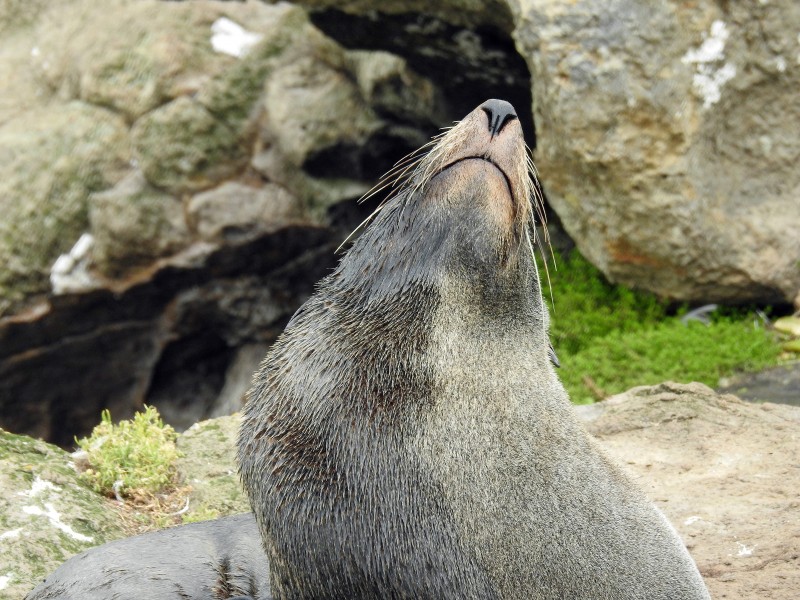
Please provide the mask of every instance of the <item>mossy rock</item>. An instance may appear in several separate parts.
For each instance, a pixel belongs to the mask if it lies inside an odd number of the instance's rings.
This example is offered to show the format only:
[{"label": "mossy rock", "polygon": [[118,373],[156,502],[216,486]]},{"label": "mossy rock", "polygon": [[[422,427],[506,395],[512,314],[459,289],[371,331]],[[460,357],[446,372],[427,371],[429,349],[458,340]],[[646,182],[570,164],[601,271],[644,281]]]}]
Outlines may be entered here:
[{"label": "mossy rock", "polygon": [[[123,519],[104,496],[93,491],[81,481],[68,453],[47,443],[0,430],[0,554],[5,559],[0,567],[0,598],[20,598],[66,559],[83,550],[124,536]],[[209,519],[250,510],[236,470],[235,442],[240,420],[238,415],[198,423],[177,438],[177,447],[184,454],[176,463],[180,483],[192,486],[188,510],[183,517],[186,522]],[[161,519],[164,524],[175,521]]]},{"label": "mossy rock", "polygon": [[151,0],[107,0],[103,10],[97,10],[97,3],[92,0],[76,0],[65,10],[50,10],[42,15],[37,30],[37,54],[34,65],[41,79],[62,97],[77,98],[96,104],[110,107],[124,115],[127,121],[132,122],[149,111],[181,95],[194,94],[209,82],[236,69],[241,61],[235,57],[215,51],[210,41],[212,24],[223,15],[247,27],[261,28],[284,10],[266,5],[212,2],[168,3]]},{"label": "mossy rock", "polygon": [[135,153],[141,169],[152,184],[175,193],[198,191],[212,186],[233,175],[247,165],[260,109],[258,102],[262,95],[264,83],[280,65],[292,64],[301,56],[318,52],[322,43],[327,50],[339,48],[312,26],[302,9],[286,5],[263,7],[258,23],[249,23],[261,37],[261,41],[242,57],[232,62],[215,77],[203,84],[193,97],[182,96],[148,113],[136,121],[132,130]]},{"label": "mossy rock", "polygon": [[92,192],[108,188],[118,181],[129,167],[129,140],[124,120],[108,111],[79,102],[72,102],[57,108],[33,109],[0,127],[0,224],[0,262],[4,267],[0,272],[0,315],[27,296],[47,291],[50,266],[60,254],[69,250],[81,234],[88,229],[88,198]]},{"label": "mossy rock", "polygon": [[140,171],[135,171],[110,190],[94,194],[91,199],[90,214],[91,229],[95,239],[93,257],[97,265],[108,275],[116,276],[134,267],[150,264],[154,259],[176,252],[189,243],[190,237],[184,217],[182,204],[177,198],[149,185]]},{"label": "mossy rock", "polygon": [[121,537],[123,533],[114,514],[110,511],[104,499],[78,482],[78,474],[71,465],[70,457],[65,451],[41,441],[0,431],[0,531],[0,553],[4,558],[0,578],[0,598],[20,598],[58,565],[71,556],[90,547]]},{"label": "mossy rock", "polygon": [[252,27],[262,36],[261,41],[201,89],[196,98],[213,114],[233,128],[239,130],[247,126],[256,108],[256,104],[262,95],[265,82],[278,66],[292,63],[301,56],[313,54],[319,57],[342,52],[341,48],[312,26],[305,11],[289,4],[266,7],[259,23],[245,23],[248,28]]},{"label": "mossy rock", "polygon": [[201,422],[196,424],[179,436],[177,445],[182,454],[177,463],[178,470],[184,482],[192,487],[188,511],[184,518],[185,522],[250,511],[250,505],[241,485],[236,465],[236,441],[241,417],[237,414]]},{"label": "mossy rock", "polygon": [[223,122],[215,118],[202,104],[188,97],[181,97],[151,112],[137,121],[132,130],[133,145],[138,163],[148,180],[155,185],[176,193],[206,188],[234,174],[248,157],[239,134]]}]

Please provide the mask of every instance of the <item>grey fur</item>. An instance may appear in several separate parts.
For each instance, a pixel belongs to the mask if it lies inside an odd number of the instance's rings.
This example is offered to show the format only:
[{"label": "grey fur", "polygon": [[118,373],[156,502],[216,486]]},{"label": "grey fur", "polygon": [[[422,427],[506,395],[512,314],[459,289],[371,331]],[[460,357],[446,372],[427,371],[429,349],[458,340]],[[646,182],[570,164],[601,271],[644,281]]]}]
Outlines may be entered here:
[{"label": "grey fur", "polygon": [[547,313],[527,239],[531,211],[525,151],[518,121],[510,120],[490,136],[485,112],[479,107],[439,141],[430,154],[413,170],[404,189],[382,208],[339,265],[295,316],[260,368],[246,408],[239,443],[239,463],[270,561],[275,599],[475,598],[653,600],[710,598],[694,563],[667,520],[602,452],[578,423],[550,360]]},{"label": "grey fur", "polygon": [[227,517],[212,521],[191,524],[115,541],[83,552],[69,559],[26,596],[26,600],[226,600],[242,596],[256,600],[272,600],[269,587],[269,569],[260,546],[260,538],[252,514]]}]

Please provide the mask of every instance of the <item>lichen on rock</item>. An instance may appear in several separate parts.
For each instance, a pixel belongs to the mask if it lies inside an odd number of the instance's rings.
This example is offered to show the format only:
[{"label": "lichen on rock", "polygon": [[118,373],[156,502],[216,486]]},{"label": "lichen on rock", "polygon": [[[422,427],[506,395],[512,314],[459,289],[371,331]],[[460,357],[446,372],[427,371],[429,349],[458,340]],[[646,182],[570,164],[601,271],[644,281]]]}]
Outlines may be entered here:
[{"label": "lichen on rock", "polygon": [[198,194],[188,201],[186,209],[189,221],[201,239],[212,242],[234,241],[278,228],[300,218],[301,212],[298,201],[281,186],[270,183],[255,187],[236,182],[227,182],[218,187]]},{"label": "lichen on rock", "polygon": [[102,498],[77,482],[77,473],[71,465],[70,457],[65,451],[40,441],[0,430],[0,535],[0,553],[4,559],[1,575],[6,577],[4,588],[0,588],[0,598],[20,598],[57,565],[78,552],[122,536],[122,530]]},{"label": "lichen on rock", "polygon": [[55,110],[37,107],[0,126],[0,213],[0,262],[5,266],[0,272],[0,315],[27,296],[45,291],[48,286],[49,268],[58,255],[68,250],[88,227],[88,198],[91,192],[110,187],[121,177],[129,163],[129,145],[127,129],[122,119],[108,111],[79,102],[71,102]]},{"label": "lichen on rock", "polygon": [[93,258],[97,266],[108,275],[117,276],[135,267],[145,265],[160,257],[168,255],[179,250],[189,242],[189,233],[185,221],[181,202],[173,196],[150,186],[139,170],[133,172],[111,189],[93,194],[90,199],[89,218],[95,241]]}]

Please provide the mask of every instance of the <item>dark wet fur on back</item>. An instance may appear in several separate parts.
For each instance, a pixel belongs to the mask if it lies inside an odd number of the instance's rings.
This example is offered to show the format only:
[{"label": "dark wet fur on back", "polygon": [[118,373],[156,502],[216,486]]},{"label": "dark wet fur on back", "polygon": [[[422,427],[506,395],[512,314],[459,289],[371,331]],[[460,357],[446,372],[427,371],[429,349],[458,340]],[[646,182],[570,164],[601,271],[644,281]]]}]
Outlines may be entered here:
[{"label": "dark wet fur on back", "polygon": [[230,600],[237,597],[255,600],[272,600],[269,585],[269,567],[262,550],[260,537],[252,513],[187,525],[115,541],[79,554],[66,562],[26,597],[26,600]]}]

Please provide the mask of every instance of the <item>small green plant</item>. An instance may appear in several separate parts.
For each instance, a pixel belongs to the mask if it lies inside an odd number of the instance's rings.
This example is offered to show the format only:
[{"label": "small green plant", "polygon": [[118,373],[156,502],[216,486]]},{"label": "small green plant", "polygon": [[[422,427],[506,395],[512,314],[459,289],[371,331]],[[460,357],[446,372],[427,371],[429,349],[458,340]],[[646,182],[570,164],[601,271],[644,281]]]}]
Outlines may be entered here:
[{"label": "small green plant", "polygon": [[175,463],[179,453],[175,444],[176,434],[173,428],[163,423],[157,410],[153,407],[145,407],[144,411],[136,414],[132,420],[121,421],[117,426],[112,423],[110,411],[103,409],[100,424],[96,426],[90,436],[76,441],[79,447],[87,453],[88,469],[81,474],[81,478],[96,491],[105,495],[135,498],[147,497],[174,484],[176,475]]}]

